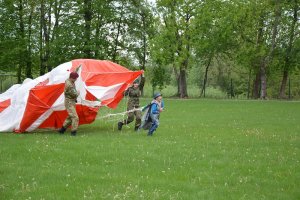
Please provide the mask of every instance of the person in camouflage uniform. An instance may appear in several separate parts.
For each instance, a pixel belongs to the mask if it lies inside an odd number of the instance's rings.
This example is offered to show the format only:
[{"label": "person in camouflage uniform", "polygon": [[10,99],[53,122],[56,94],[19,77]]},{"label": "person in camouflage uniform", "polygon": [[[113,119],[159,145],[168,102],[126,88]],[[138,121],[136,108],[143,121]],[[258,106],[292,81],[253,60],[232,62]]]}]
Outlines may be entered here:
[{"label": "person in camouflage uniform", "polygon": [[[138,80],[135,80],[132,86],[127,89],[124,94],[125,96],[129,96],[129,98],[127,106],[127,111],[129,111],[135,109],[139,109],[140,105],[139,104],[139,97],[141,96],[141,92],[139,87],[140,85]],[[141,118],[142,114],[141,110],[134,110],[136,111],[129,112],[128,115],[127,119],[121,122],[118,122],[118,130],[121,130],[123,125],[131,123],[134,119],[134,115],[136,119],[135,124],[135,129],[134,129],[136,132],[141,124]]]},{"label": "person in camouflage uniform", "polygon": [[60,134],[63,134],[70,125],[72,125],[71,134],[73,136],[75,136],[77,132],[79,118],[76,112],[76,106],[77,98],[79,94],[76,89],[75,84],[75,82],[79,76],[77,72],[71,72],[70,75],[69,80],[68,78],[65,82],[64,97],[65,95],[65,107],[68,113],[68,116],[63,125],[59,131]]}]

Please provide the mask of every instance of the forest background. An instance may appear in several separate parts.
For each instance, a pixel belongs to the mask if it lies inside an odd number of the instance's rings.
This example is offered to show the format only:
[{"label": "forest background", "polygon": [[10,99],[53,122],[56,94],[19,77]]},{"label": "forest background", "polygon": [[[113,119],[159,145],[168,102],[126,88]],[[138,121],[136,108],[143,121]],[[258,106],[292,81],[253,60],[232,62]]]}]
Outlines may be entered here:
[{"label": "forest background", "polygon": [[0,0],[0,93],[9,88],[12,84],[21,83],[27,78],[35,78],[48,72],[60,64],[79,58],[87,58],[113,61],[133,70],[145,70],[144,95],[149,96],[156,90],[161,90],[165,96],[182,98],[195,97],[266,99],[300,99],[300,53],[299,0],[213,0],[158,0],[154,1],[138,0]]}]

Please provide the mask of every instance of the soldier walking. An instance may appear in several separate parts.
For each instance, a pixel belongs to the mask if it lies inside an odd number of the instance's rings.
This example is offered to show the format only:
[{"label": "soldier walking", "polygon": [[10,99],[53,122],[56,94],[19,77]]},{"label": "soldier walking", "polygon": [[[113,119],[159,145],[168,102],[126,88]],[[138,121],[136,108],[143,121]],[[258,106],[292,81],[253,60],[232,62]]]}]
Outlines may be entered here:
[{"label": "soldier walking", "polygon": [[134,115],[136,119],[135,123],[135,127],[134,129],[136,132],[141,124],[141,117],[142,115],[141,110],[135,110],[133,109],[137,109],[140,107],[139,102],[139,97],[141,96],[141,92],[139,86],[140,85],[138,80],[135,80],[132,86],[127,89],[124,94],[125,96],[129,96],[129,98],[127,106],[127,111],[134,110],[134,111],[128,113],[128,117],[124,121],[118,122],[118,130],[121,130],[123,125],[131,123],[134,119]]},{"label": "soldier walking", "polygon": [[63,124],[63,126],[59,129],[59,133],[61,134],[65,134],[64,133],[69,126],[72,125],[71,131],[71,135],[74,136],[76,135],[77,131],[79,118],[76,112],[76,106],[77,98],[79,94],[79,91],[78,93],[75,86],[75,82],[79,76],[77,72],[71,72],[69,77],[65,82],[64,97],[65,95],[65,107],[68,113],[68,116]]}]

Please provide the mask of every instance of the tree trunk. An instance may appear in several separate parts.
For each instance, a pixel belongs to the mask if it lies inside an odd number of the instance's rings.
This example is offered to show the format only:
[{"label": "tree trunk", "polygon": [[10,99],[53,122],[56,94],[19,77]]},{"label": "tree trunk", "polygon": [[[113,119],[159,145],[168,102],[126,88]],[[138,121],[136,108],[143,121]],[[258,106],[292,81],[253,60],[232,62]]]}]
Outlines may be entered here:
[{"label": "tree trunk", "polygon": [[266,62],[264,58],[260,66],[260,73],[261,87],[261,91],[260,98],[262,99],[266,99],[267,97],[267,84],[266,69],[266,65],[265,61]]},{"label": "tree trunk", "polygon": [[22,79],[21,76],[22,72],[22,68],[20,64],[18,64],[17,73],[17,82],[18,84],[22,83]]},{"label": "tree trunk", "polygon": [[282,79],[281,84],[279,98],[284,99],[288,98],[287,97],[285,93],[286,85],[287,85],[288,75],[288,70],[284,70]]},{"label": "tree trunk", "polygon": [[[142,56],[141,65],[140,69],[143,70],[145,70],[146,62],[147,43],[146,32],[146,18],[144,13],[141,14],[141,15],[143,27],[143,51]],[[140,87],[142,95],[142,96],[144,95],[144,91],[145,77],[143,76],[142,75],[141,80]]]},{"label": "tree trunk", "polygon": [[179,80],[180,96],[180,98],[186,98],[188,97],[187,90],[186,75],[186,69],[182,68],[184,69],[180,69]]},{"label": "tree trunk", "polygon": [[46,17],[44,12],[43,21],[43,33],[45,48],[43,60],[45,65],[45,69],[49,68],[48,67],[48,59],[49,53],[48,55],[49,49],[48,45],[49,43],[49,33],[47,27],[47,22]]},{"label": "tree trunk", "polygon": [[187,86],[186,75],[188,67],[189,62],[190,48],[190,42],[189,27],[190,23],[189,23],[191,15],[188,13],[186,13],[185,20],[185,33],[184,35],[186,43],[184,48],[186,52],[186,53],[181,54],[185,57],[180,70],[180,97],[182,98],[186,98],[188,97]]},{"label": "tree trunk", "polygon": [[121,26],[123,15],[124,9],[123,11],[124,7],[124,2],[122,1],[121,13],[118,24],[117,29],[117,33],[115,39],[114,46],[112,54],[112,61],[115,62],[117,58],[117,49],[119,40],[119,36],[121,31]]},{"label": "tree trunk", "polygon": [[205,98],[206,92],[205,94],[207,81],[208,73],[208,72],[212,59],[212,57],[214,56],[210,55],[208,62],[206,66],[204,79],[203,81],[203,85],[201,90],[200,97],[204,96],[203,97]]},{"label": "tree trunk", "polygon": [[85,23],[84,40],[84,51],[83,49],[86,58],[92,58],[91,41],[91,30],[92,12],[92,1],[90,0],[84,0],[84,17]]},{"label": "tree trunk", "polygon": [[31,29],[32,21],[32,17],[34,8],[32,5],[31,9],[28,22],[28,43],[27,41],[28,48],[26,52],[26,76],[27,78],[31,78],[31,79],[33,78],[32,73],[32,67],[31,50],[31,35],[32,27]]},{"label": "tree trunk", "polygon": [[97,24],[95,34],[95,50],[94,55],[95,53],[95,58],[100,59],[104,58],[103,57],[102,53],[100,53],[101,45],[100,40],[99,42],[100,36],[100,30],[102,27],[102,25],[103,15],[99,14],[97,14]]},{"label": "tree trunk", "polygon": [[173,63],[173,68],[176,79],[177,87],[177,92],[176,96],[179,97],[181,96],[180,91],[180,76],[175,65],[175,63]]},{"label": "tree trunk", "polygon": [[44,42],[43,31],[45,24],[45,9],[44,0],[41,0],[40,11],[40,33],[39,44],[40,50],[39,48],[40,56],[40,75],[41,75],[45,74],[46,68],[46,66],[44,56]]},{"label": "tree trunk", "polygon": [[22,81],[22,76],[21,78],[22,72],[22,68],[23,68],[25,64],[26,54],[25,34],[24,20],[23,19],[24,15],[23,2],[22,0],[19,0],[18,10],[19,24],[19,33],[20,39],[19,37],[20,45],[20,49],[18,53],[19,53],[19,64],[17,73],[18,79],[18,83],[21,83]]},{"label": "tree trunk", "polygon": [[51,38],[51,42],[53,42],[57,37],[57,29],[59,25],[60,12],[62,8],[62,6],[63,0],[60,0],[58,3],[58,0],[55,0],[54,5],[54,12],[55,22],[53,28],[52,36]]},{"label": "tree trunk", "polygon": [[265,59],[262,59],[261,66],[260,65],[261,75],[261,99],[266,99],[267,97],[267,78],[266,71],[269,65],[273,58],[274,51],[276,46],[276,39],[278,34],[278,30],[279,20],[281,16],[281,5],[279,1],[275,1],[275,17],[273,25],[272,35],[272,39],[271,48],[269,52],[269,53]]},{"label": "tree trunk", "polygon": [[297,0],[295,0],[294,3],[294,9],[293,20],[290,31],[289,36],[289,42],[288,46],[286,50],[285,61],[284,66],[283,75],[280,88],[279,94],[279,98],[284,99],[286,98],[286,94],[285,93],[288,76],[289,71],[290,67],[290,56],[293,46],[294,39],[295,33],[295,28],[298,18],[298,17],[297,13],[299,8],[297,2]]},{"label": "tree trunk", "polygon": [[51,20],[52,12],[51,14],[52,6],[52,1],[49,6],[48,13],[48,20],[45,19],[45,25],[44,23],[45,27],[44,29],[45,39],[45,62],[48,73],[49,72],[53,69],[52,68],[49,62],[50,56],[50,42],[51,26]]},{"label": "tree trunk", "polygon": [[[260,89],[261,91],[262,87],[262,79],[265,79],[265,71],[263,63],[263,60],[264,58],[258,55],[253,65],[256,72],[256,75],[253,87],[253,98],[257,99],[261,95],[258,95],[262,93],[263,92],[258,90]],[[257,54],[260,55],[261,53],[261,49],[264,42],[263,37],[264,31],[263,33],[264,27],[264,16],[263,12],[260,16],[259,22],[259,26],[257,31],[256,48]],[[264,73],[263,75],[261,74]]]},{"label": "tree trunk", "polygon": [[251,85],[251,74],[252,70],[250,67],[249,73],[248,82],[247,95],[247,99],[251,98],[250,97],[250,93],[251,87],[250,89]]},{"label": "tree trunk", "polygon": [[[256,61],[255,66],[257,65],[258,70],[254,84],[254,95],[253,95],[255,99],[259,98],[259,94],[261,98],[262,98],[263,95],[261,94],[264,92],[262,88],[263,88],[263,85],[264,85],[264,88],[266,88],[265,81],[264,84],[262,82],[264,81],[262,80],[266,80],[265,73],[264,57],[258,57]],[[264,16],[262,13],[260,17],[258,32],[257,35],[257,50],[260,55],[261,47],[264,41],[263,40],[264,20]],[[260,83],[260,88],[258,87]],[[261,90],[260,91],[260,93],[259,93],[259,89]]]},{"label": "tree trunk", "polygon": [[261,75],[260,77],[260,72],[259,70],[256,74],[255,79],[253,83],[253,87],[252,98],[257,99],[258,99],[260,95],[259,90],[260,92],[260,81]]}]

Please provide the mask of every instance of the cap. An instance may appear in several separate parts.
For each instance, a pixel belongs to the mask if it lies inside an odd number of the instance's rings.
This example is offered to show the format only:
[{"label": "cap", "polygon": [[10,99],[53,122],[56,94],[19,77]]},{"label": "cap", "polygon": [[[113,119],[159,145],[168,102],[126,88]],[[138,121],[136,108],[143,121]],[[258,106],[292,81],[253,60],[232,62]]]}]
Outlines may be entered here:
[{"label": "cap", "polygon": [[75,79],[77,79],[79,76],[77,72],[71,72],[70,74],[70,78]]},{"label": "cap", "polygon": [[155,93],[153,96],[154,100],[155,99],[160,96],[162,96],[162,94],[160,93]]}]

